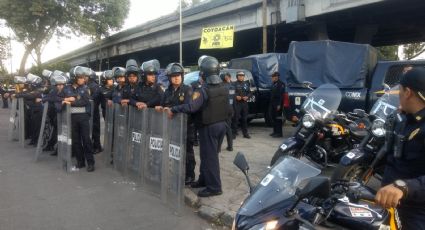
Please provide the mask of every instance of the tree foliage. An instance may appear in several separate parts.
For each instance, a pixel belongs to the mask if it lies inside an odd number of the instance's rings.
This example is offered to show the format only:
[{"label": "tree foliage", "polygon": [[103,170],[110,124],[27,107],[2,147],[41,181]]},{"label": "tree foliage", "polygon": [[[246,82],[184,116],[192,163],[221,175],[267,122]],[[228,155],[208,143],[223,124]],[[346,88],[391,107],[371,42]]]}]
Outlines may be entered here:
[{"label": "tree foliage", "polygon": [[404,59],[410,60],[415,58],[419,56],[421,54],[425,52],[425,42],[418,42],[420,43],[416,43],[406,44],[402,46],[403,49]]},{"label": "tree foliage", "polygon": [[398,53],[398,46],[396,45],[392,45],[394,46],[387,46],[377,47],[380,53],[380,59],[391,61],[392,60],[399,60]]},{"label": "tree foliage", "polygon": [[6,63],[5,63],[10,53],[8,41],[9,40],[5,37],[0,36],[0,77],[3,77],[7,74]]},{"label": "tree foliage", "polygon": [[25,52],[22,58],[19,72],[23,74],[28,55],[35,51],[37,58],[37,63],[41,64],[40,58],[43,48],[52,37],[54,35],[68,38],[75,36],[87,35],[95,39],[99,39],[108,35],[110,31],[117,30],[121,28],[128,13],[129,5],[129,0],[18,0],[0,0],[0,19],[6,20],[6,25],[12,29],[15,34],[18,41],[23,44],[25,48]]}]

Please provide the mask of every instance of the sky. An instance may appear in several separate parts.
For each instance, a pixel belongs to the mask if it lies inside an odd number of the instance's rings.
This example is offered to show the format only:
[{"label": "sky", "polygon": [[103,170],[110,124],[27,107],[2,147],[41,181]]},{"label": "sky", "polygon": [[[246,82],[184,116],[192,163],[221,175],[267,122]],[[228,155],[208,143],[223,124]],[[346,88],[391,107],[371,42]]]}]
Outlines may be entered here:
[{"label": "sky", "polygon": [[[129,29],[138,25],[171,13],[177,9],[178,7],[179,0],[130,0],[130,10],[127,18],[121,30]],[[50,41],[45,48],[42,55],[42,62],[44,62],[82,47],[90,43],[89,37],[74,37],[70,39],[61,38],[60,40],[54,37]],[[18,70],[22,56],[24,52],[24,47],[19,43],[15,41],[12,41],[12,66],[13,70]],[[27,67],[29,67],[35,62],[31,56],[27,59]],[[9,36],[9,30],[4,29],[0,31],[3,36]],[[10,60],[6,60],[5,64],[9,72],[10,72],[11,65]]]}]

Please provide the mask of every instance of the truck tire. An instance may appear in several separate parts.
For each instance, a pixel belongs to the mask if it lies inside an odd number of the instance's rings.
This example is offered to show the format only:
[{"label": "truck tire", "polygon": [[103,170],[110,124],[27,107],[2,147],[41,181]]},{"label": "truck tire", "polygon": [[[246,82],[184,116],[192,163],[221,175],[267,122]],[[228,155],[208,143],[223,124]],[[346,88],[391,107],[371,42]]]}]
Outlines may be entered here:
[{"label": "truck tire", "polygon": [[368,168],[359,164],[355,164],[348,166],[338,165],[333,172],[332,176],[331,177],[331,183],[334,183],[340,180],[344,180],[352,182],[359,182],[363,179],[361,177],[366,171],[367,169]]},{"label": "truck tire", "polygon": [[271,161],[270,166],[274,166],[281,158],[288,155],[293,156],[296,151],[299,151],[296,149],[292,149],[288,151],[284,152],[285,151],[282,151],[279,147],[273,156]]}]

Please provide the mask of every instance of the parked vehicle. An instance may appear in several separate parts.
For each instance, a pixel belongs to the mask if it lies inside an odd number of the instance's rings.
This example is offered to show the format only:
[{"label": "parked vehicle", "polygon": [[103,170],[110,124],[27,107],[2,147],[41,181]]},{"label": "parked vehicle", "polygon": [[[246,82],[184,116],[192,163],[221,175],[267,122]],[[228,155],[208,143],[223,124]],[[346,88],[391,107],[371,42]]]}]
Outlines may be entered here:
[{"label": "parked vehicle", "polygon": [[406,66],[425,66],[425,60],[399,61],[378,61],[378,53],[376,49],[368,45],[331,41],[308,41],[304,42],[292,42],[288,50],[287,67],[288,69],[286,78],[287,82],[288,99],[285,103],[285,108],[287,119],[294,121],[301,117],[300,108],[309,91],[302,87],[302,82],[309,81],[313,83],[311,87],[316,88],[322,84],[329,83],[336,85],[341,90],[342,96],[341,104],[338,110],[342,112],[349,112],[355,109],[362,109],[365,111],[369,111],[379,97],[384,94],[384,89],[383,85],[386,84],[392,87],[396,85],[400,78]]},{"label": "parked vehicle", "polygon": [[323,84],[310,93],[308,97],[304,102],[301,108],[303,114],[303,118],[299,123],[294,136],[284,139],[282,143],[277,150],[272,159],[270,165],[274,165],[282,157],[288,155],[298,158],[305,157],[316,163],[318,167],[336,166],[339,162],[341,157],[364,137],[350,134],[350,126],[354,126],[355,122],[342,113],[337,112],[342,96],[340,91],[335,85],[329,84]]},{"label": "parked vehicle", "polygon": [[390,220],[394,220],[394,216],[388,211],[373,203],[374,195],[372,190],[358,183],[339,182],[331,185],[329,179],[325,177],[319,177],[320,170],[301,160],[288,156],[272,167],[266,176],[254,188],[251,184],[248,174],[249,167],[243,154],[238,153],[235,158],[234,163],[246,176],[250,190],[250,194],[242,204],[236,214],[232,228],[234,230],[254,230],[301,229],[305,230],[316,229],[389,229]]},{"label": "parked vehicle", "polygon": [[384,126],[386,121],[390,115],[394,115],[399,106],[399,98],[398,94],[399,86],[397,85],[389,90],[380,98],[376,102],[372,108],[369,115],[365,113],[364,118],[373,123],[361,143],[358,147],[348,152],[342,157],[340,162],[334,171],[331,178],[332,181],[344,180],[353,181],[359,181],[365,183],[374,175],[379,178],[383,175],[384,165],[385,161],[384,157],[386,152],[385,139],[386,132]]}]

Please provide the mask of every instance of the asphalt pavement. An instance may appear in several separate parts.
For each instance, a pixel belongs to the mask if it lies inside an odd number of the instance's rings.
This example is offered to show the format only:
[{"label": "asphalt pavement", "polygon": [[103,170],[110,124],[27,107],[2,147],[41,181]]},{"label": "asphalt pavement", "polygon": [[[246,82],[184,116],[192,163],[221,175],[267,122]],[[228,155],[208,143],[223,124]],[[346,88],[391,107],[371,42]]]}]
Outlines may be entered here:
[{"label": "asphalt pavement", "polygon": [[74,230],[78,229],[91,230],[124,229],[128,230],[145,229],[222,229],[222,227],[209,223],[197,215],[198,210],[186,206],[181,216],[177,216],[157,197],[142,190],[134,183],[123,178],[119,173],[112,169],[104,166],[100,159],[102,155],[97,155],[96,171],[90,174],[84,170],[78,172],[66,173],[60,169],[56,158],[44,153],[39,162],[33,162],[35,148],[31,147],[21,148],[17,142],[10,142],[6,139],[9,116],[9,109],[0,109],[0,230],[21,230],[25,229],[38,230]]}]

